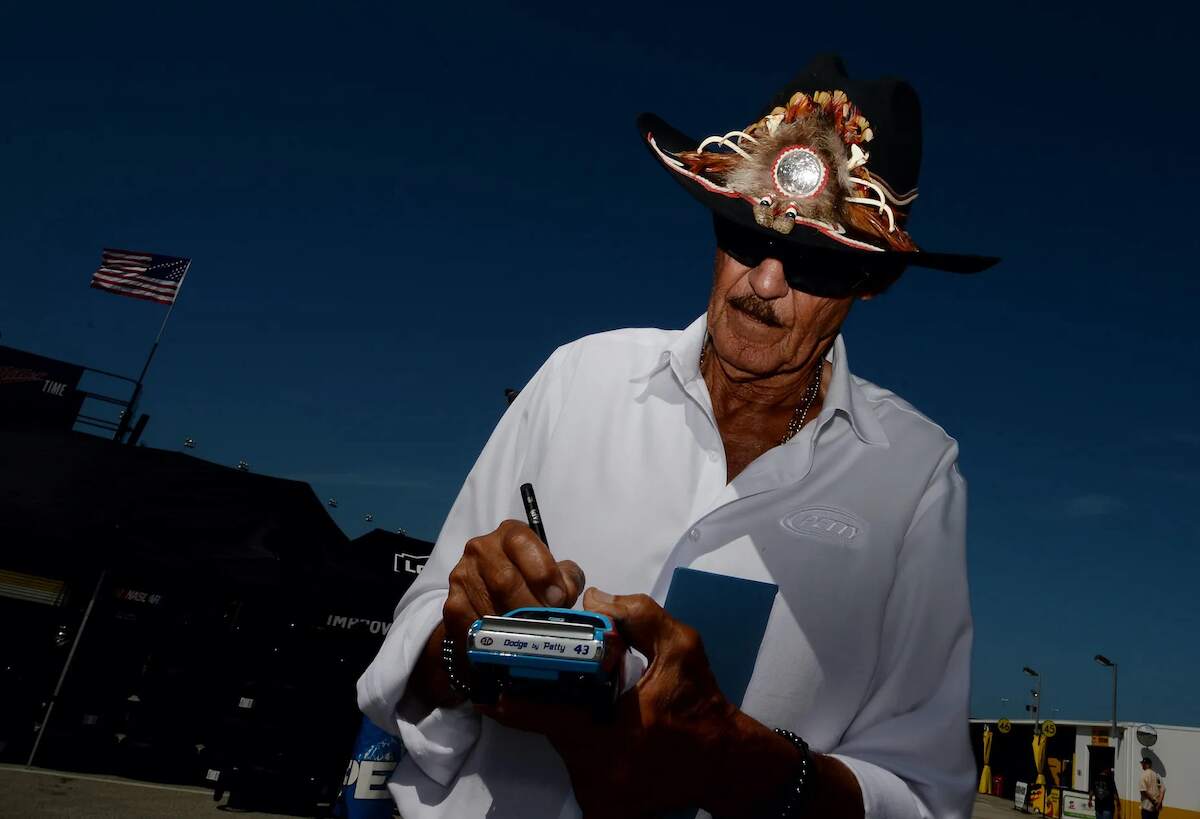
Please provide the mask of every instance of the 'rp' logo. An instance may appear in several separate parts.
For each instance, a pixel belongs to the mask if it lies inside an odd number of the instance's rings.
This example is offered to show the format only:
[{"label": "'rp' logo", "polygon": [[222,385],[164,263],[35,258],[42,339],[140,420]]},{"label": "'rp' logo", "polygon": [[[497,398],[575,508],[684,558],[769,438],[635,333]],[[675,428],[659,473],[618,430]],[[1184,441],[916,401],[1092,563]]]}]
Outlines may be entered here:
[{"label": "'rp' logo", "polygon": [[483,636],[480,640],[481,645],[485,646],[489,646],[494,643],[494,639],[489,636]]},{"label": "'rp' logo", "polygon": [[836,543],[853,544],[863,532],[864,525],[851,514],[832,507],[809,507],[788,514],[780,521],[783,527],[798,535],[817,538]]}]

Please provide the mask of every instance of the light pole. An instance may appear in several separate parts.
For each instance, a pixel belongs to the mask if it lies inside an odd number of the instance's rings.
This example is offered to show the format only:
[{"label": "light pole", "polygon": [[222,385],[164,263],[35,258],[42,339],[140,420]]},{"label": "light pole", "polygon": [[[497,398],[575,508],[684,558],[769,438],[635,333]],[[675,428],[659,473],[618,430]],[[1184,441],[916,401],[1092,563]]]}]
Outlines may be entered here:
[{"label": "light pole", "polygon": [[1037,678],[1037,688],[1033,693],[1035,700],[1033,708],[1035,723],[1034,733],[1040,737],[1041,731],[1040,709],[1042,686],[1042,679],[1038,672],[1027,666],[1022,669],[1026,675]]},{"label": "light pole", "polygon": [[[1026,675],[1037,678],[1037,688],[1031,692],[1035,699],[1034,711],[1035,717],[1033,750],[1035,766],[1037,770],[1037,776],[1035,783],[1043,787],[1042,793],[1044,800],[1046,779],[1042,771],[1045,760],[1046,743],[1048,738],[1043,733],[1043,724],[1040,718],[1040,711],[1042,699],[1042,678],[1040,674],[1026,665],[1022,670]],[[1044,808],[1044,802],[1040,805]]]},{"label": "light pole", "polygon": [[1112,669],[1112,724],[1111,731],[1114,745],[1114,749],[1118,743],[1117,708],[1117,693],[1118,671],[1118,664],[1101,654],[1096,654],[1094,659],[1098,664]]}]

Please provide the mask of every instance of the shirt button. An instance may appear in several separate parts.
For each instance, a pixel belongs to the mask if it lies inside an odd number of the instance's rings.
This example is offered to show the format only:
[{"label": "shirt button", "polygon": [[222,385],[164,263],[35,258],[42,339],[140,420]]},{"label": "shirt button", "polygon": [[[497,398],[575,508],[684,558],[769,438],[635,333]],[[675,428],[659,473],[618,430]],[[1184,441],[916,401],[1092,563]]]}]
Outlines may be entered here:
[{"label": "shirt button", "polygon": [[719,457],[718,452],[709,450],[708,454],[708,458],[710,461],[715,463]]},{"label": "shirt button", "polygon": [[701,532],[698,528],[693,527],[688,533],[688,537],[694,541],[699,540]]}]

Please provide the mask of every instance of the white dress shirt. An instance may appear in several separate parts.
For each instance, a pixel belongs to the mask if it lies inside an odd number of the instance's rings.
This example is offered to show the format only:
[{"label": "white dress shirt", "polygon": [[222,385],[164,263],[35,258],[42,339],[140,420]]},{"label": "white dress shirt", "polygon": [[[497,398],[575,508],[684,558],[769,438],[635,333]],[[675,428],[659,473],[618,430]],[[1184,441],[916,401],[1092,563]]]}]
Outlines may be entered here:
[{"label": "white dress shirt", "polygon": [[968,689],[972,630],[964,558],[966,486],[956,467],[957,443],[895,394],[850,375],[840,336],[828,356],[833,366],[823,410],[790,441],[768,450],[728,484],[724,451],[698,360],[707,325],[703,316],[682,332],[631,328],[587,337],[557,349],[506,412],[466,480],[422,574],[401,600],[381,651],[358,682],[359,706],[377,725],[401,736],[407,752],[388,784],[404,819],[489,817],[527,819],[580,816],[565,768],[546,739],[481,718],[467,705],[428,712],[404,694],[411,671],[441,615],[450,573],[469,538],[490,532],[504,519],[524,520],[518,486],[534,483],[552,552],[583,567],[589,584],[614,594],[650,593],[662,604],[673,569],[680,566],[776,584],[779,588],[741,709],[767,726],[794,730],[816,751],[836,755],[859,779],[868,819],[969,818],[976,770],[968,742]]}]

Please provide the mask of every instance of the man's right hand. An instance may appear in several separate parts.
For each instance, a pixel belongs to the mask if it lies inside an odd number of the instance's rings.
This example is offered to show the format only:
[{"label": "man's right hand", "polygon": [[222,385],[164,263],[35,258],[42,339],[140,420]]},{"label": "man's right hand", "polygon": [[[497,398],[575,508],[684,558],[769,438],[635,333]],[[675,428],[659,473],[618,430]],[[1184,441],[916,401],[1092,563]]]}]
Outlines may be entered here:
[{"label": "man's right hand", "polygon": [[492,533],[471,539],[465,546],[463,556],[449,575],[449,593],[443,608],[443,621],[433,633],[415,670],[410,684],[414,693],[428,704],[436,706],[453,704],[462,700],[450,688],[441,663],[442,641],[448,635],[459,649],[459,668],[466,671],[465,640],[468,627],[482,616],[502,613],[524,606],[572,607],[585,586],[584,572],[572,560],[556,561],[548,548],[526,524],[507,519]]}]

